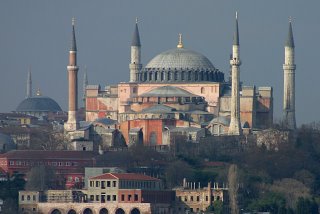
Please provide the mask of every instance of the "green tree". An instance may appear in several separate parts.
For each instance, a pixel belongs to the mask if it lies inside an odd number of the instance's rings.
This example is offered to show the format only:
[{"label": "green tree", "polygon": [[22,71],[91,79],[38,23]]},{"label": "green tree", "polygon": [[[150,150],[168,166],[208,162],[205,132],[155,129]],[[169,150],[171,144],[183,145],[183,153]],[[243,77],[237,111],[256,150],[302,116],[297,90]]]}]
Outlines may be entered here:
[{"label": "green tree", "polygon": [[46,167],[42,165],[40,166],[34,167],[27,173],[27,177],[26,190],[37,191],[44,191],[46,190],[54,187],[53,183],[54,184],[56,180],[55,178],[56,178],[55,174],[52,168],[50,168]]},{"label": "green tree", "polygon": [[301,196],[298,200],[296,207],[296,214],[318,214],[318,206],[314,199],[311,200],[307,198],[302,198]]},{"label": "green tree", "polygon": [[183,179],[186,178],[188,179],[186,180],[192,180],[193,176],[193,170],[191,166],[186,163],[182,161],[178,160],[168,165],[165,170],[166,184],[168,188],[171,188],[176,186],[180,184],[181,185]]}]

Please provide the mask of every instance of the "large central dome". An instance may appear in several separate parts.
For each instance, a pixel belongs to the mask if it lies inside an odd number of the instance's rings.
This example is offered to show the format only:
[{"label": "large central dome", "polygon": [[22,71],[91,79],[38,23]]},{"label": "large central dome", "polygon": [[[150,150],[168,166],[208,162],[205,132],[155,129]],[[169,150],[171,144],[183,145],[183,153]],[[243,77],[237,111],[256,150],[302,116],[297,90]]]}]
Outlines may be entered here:
[{"label": "large central dome", "polygon": [[162,82],[178,82],[176,83],[186,82],[190,83],[197,82],[224,82],[224,74],[214,67],[208,58],[201,54],[195,51],[184,48],[182,42],[181,36],[180,34],[179,43],[175,49],[171,49],[161,53],[156,56],[141,70],[137,74],[137,81],[150,83],[157,82],[157,83]]},{"label": "large central dome", "polygon": [[194,70],[198,69],[203,70],[215,70],[214,66],[212,64],[207,57],[195,51],[182,48],[176,48],[161,53],[154,57],[145,67],[146,68],[157,69],[157,68],[162,69],[194,69]]}]

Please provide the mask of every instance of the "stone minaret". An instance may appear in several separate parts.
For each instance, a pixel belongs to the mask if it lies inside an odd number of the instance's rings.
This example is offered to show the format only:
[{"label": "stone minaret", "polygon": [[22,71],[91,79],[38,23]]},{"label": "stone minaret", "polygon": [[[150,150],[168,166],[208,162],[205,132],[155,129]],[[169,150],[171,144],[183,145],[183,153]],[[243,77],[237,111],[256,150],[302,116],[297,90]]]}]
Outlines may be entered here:
[{"label": "stone minaret", "polygon": [[295,109],[295,71],[296,67],[295,62],[295,48],[292,30],[292,25],[290,19],[289,26],[289,30],[287,39],[285,45],[285,61],[283,65],[284,75],[284,92],[283,105],[284,119],[284,123],[287,128],[292,130],[296,128]]},{"label": "stone minaret", "polygon": [[31,73],[31,69],[29,68],[27,80],[27,89],[26,98],[28,98],[32,97],[32,80]]},{"label": "stone minaret", "polygon": [[83,80],[83,98],[84,106],[86,106],[86,88],[88,84],[87,71],[86,66],[85,69]]},{"label": "stone minaret", "polygon": [[137,73],[141,70],[142,66],[141,61],[141,46],[139,33],[138,26],[138,21],[136,18],[136,22],[133,36],[131,46],[131,63],[129,64],[130,74],[130,82],[134,82],[138,81],[137,78]]},{"label": "stone minaret", "polygon": [[231,110],[231,119],[229,128],[228,133],[230,135],[240,135],[242,132],[240,120],[240,96],[239,92],[240,84],[240,64],[241,66],[240,55],[239,35],[238,26],[238,21],[237,12],[236,14],[236,27],[233,39],[233,45],[232,58],[230,61],[232,75],[232,79]]},{"label": "stone minaret", "polygon": [[72,40],[71,47],[69,53],[69,64],[67,67],[68,72],[69,92],[69,103],[68,116],[68,120],[66,124],[65,125],[65,131],[69,132],[72,131],[76,131],[79,126],[78,119],[77,121],[78,100],[78,84],[77,75],[79,68],[77,65],[77,51],[75,33],[75,21],[73,18],[72,23]]}]

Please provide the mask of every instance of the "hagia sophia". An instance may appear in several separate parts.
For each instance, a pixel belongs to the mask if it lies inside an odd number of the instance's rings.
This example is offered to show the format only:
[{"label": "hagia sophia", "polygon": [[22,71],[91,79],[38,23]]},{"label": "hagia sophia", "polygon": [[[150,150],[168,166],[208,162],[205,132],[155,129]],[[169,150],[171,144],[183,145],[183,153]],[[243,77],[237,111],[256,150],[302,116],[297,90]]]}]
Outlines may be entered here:
[{"label": "hagia sophia", "polygon": [[[273,90],[271,86],[256,87],[243,85],[240,76],[241,59],[240,54],[240,41],[238,19],[236,14],[234,35],[233,36],[232,53],[229,60],[230,64],[230,79],[225,79],[225,73],[216,68],[206,56],[184,46],[182,37],[180,33],[177,46],[172,49],[164,51],[155,56],[144,66],[141,57],[141,43],[137,20],[135,24],[131,45],[131,59],[129,65],[130,82],[121,82],[115,85],[103,86],[97,85],[88,85],[86,80],[84,81],[85,121],[80,122],[77,116],[78,108],[78,80],[77,49],[75,27],[74,20],[72,24],[72,40],[69,52],[69,63],[67,67],[69,87],[69,98],[68,119],[64,125],[65,132],[71,141],[74,150],[95,150],[116,147],[129,146],[137,143],[149,146],[162,147],[170,146],[172,139],[177,136],[183,136],[185,140],[196,143],[202,138],[210,135],[219,136],[247,134],[272,127],[273,123]],[[284,95],[283,102],[284,121],[289,129],[295,129],[295,79],[294,46],[291,20],[288,35],[285,45],[284,80]],[[16,112],[31,114],[35,116],[43,116],[47,111],[41,110],[34,112],[30,109],[39,104],[39,100],[47,100],[43,103],[50,103],[50,112],[58,112],[62,110],[55,101],[43,96],[39,92],[36,97],[28,96],[17,108]]]}]

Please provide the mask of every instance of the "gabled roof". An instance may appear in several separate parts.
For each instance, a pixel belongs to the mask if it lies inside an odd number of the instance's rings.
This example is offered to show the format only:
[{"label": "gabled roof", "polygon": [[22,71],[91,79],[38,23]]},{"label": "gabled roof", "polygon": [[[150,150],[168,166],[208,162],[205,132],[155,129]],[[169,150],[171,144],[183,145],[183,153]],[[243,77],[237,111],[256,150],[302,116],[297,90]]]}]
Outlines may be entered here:
[{"label": "gabled roof", "polygon": [[98,179],[96,180],[105,179],[111,179],[128,180],[132,180],[149,181],[159,181],[161,180],[150,176],[149,176],[141,174],[131,173],[108,173],[97,176],[89,178],[92,179]]}]

